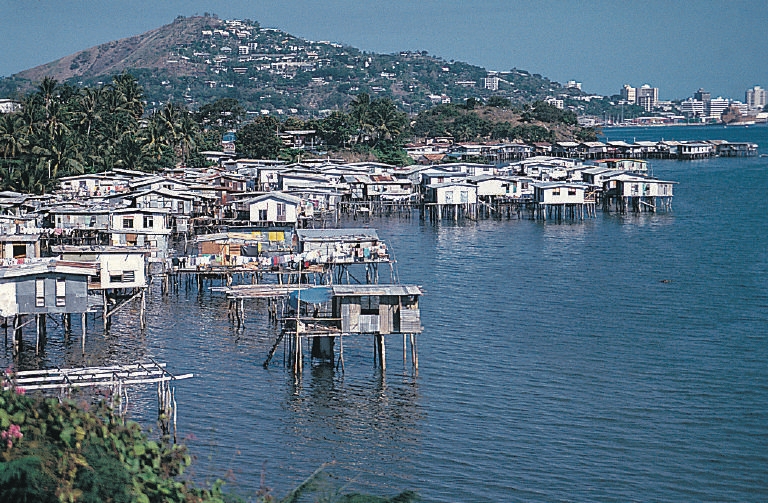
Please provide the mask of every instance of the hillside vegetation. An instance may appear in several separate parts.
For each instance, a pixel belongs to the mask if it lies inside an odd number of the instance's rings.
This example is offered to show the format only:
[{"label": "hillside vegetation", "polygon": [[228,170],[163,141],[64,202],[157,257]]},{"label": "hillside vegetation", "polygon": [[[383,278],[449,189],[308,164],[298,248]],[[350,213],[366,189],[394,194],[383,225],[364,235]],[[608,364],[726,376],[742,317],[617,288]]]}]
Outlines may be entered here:
[{"label": "hillside vegetation", "polygon": [[[171,101],[185,104],[193,110],[222,98],[236,98],[246,110],[256,112],[265,110],[274,115],[322,116],[345,107],[361,92],[377,99],[390,99],[401,110],[414,113],[430,108],[434,103],[450,102],[462,104],[468,98],[484,100],[498,95],[519,105],[565,92],[561,85],[542,76],[515,69],[496,73],[467,63],[445,60],[422,51],[405,51],[395,54],[375,54],[326,41],[307,41],[276,29],[261,27],[257,22],[246,20],[226,21],[208,15],[177,18],[174,22],[143,34],[99,45],[0,81],[0,96],[19,96],[34,88],[45,76],[78,87],[96,87],[110,81],[112,76],[127,71],[134,75],[144,90],[148,106],[158,108]],[[492,78],[498,89],[485,89],[485,78]]]}]

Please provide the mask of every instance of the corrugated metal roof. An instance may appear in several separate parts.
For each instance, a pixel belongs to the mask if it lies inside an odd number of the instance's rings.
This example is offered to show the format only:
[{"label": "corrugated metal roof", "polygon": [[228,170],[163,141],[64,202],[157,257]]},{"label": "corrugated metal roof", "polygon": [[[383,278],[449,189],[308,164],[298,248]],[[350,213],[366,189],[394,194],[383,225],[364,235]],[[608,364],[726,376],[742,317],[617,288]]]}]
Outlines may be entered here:
[{"label": "corrugated metal roof", "polygon": [[94,275],[98,273],[98,264],[94,263],[77,262],[57,260],[28,263],[7,267],[0,268],[0,278],[11,278],[42,274],[50,272],[61,274],[88,275]]},{"label": "corrugated metal roof", "polygon": [[316,241],[339,240],[347,240],[356,241],[364,239],[372,239],[379,240],[376,229],[356,228],[349,228],[347,229],[297,229],[296,233],[300,241]]},{"label": "corrugated metal roof", "polygon": [[334,296],[396,296],[419,295],[423,294],[421,287],[414,285],[334,285],[332,288]]}]

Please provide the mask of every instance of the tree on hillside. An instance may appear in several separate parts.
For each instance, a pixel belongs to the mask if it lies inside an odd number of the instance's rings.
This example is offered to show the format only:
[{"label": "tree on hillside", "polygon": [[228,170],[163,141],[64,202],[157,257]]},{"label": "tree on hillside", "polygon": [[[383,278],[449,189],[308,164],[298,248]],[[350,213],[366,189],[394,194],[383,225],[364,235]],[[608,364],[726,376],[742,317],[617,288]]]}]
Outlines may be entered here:
[{"label": "tree on hillside", "polygon": [[498,96],[492,96],[486,101],[487,106],[501,108],[507,108],[511,107],[511,102],[509,99]]},{"label": "tree on hillside", "polygon": [[522,117],[524,121],[536,120],[547,123],[560,123],[570,125],[576,125],[578,121],[575,113],[571,111],[564,111],[544,101],[535,101],[532,105],[526,106]]},{"label": "tree on hillside", "polygon": [[241,154],[249,158],[264,159],[268,159],[275,158],[283,145],[278,135],[279,123],[275,118],[268,116],[261,116],[256,118],[253,122],[244,126],[238,131],[236,139],[236,150]]},{"label": "tree on hillside", "polygon": [[212,103],[203,105],[195,115],[195,119],[201,127],[206,128],[211,127],[224,130],[234,129],[239,125],[245,115],[245,109],[240,105],[238,100],[233,98],[221,98]]},{"label": "tree on hillside", "polygon": [[366,93],[360,93],[350,104],[351,109],[350,116],[357,130],[357,143],[363,143],[369,140],[373,130],[373,126],[371,123],[371,103],[370,96]]},{"label": "tree on hillside", "polygon": [[400,142],[402,136],[407,132],[408,122],[407,114],[398,110],[394,103],[389,99],[385,99],[371,101],[369,117],[369,121],[372,127],[373,137],[372,146],[376,146],[381,143],[395,144]]},{"label": "tree on hillside", "polygon": [[335,111],[321,121],[318,126],[318,134],[329,148],[345,148],[347,147],[351,137],[355,134],[356,130],[349,115],[343,112]]}]

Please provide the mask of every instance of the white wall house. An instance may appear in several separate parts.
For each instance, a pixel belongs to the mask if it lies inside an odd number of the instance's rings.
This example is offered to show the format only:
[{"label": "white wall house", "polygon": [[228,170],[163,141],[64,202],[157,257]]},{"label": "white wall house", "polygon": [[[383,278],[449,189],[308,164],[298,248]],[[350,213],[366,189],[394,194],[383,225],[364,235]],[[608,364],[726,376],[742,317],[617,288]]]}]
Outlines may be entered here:
[{"label": "white wall house", "polygon": [[168,251],[169,239],[172,231],[169,225],[169,214],[167,209],[145,209],[129,208],[114,211],[111,216],[110,227],[111,245],[116,246],[139,246],[153,249],[153,257],[165,257]]},{"label": "white wall house", "polygon": [[302,200],[298,197],[277,192],[271,192],[243,202],[248,209],[249,218],[250,222],[268,223],[295,224],[298,220],[302,204]]},{"label": "white wall house", "polygon": [[445,183],[429,185],[427,188],[426,198],[427,202],[443,205],[477,204],[477,186],[469,183],[461,182],[447,182]]},{"label": "white wall house", "polygon": [[542,183],[534,183],[534,202],[542,204],[583,204],[585,201],[585,195],[588,185],[582,183],[562,182],[546,182]]}]

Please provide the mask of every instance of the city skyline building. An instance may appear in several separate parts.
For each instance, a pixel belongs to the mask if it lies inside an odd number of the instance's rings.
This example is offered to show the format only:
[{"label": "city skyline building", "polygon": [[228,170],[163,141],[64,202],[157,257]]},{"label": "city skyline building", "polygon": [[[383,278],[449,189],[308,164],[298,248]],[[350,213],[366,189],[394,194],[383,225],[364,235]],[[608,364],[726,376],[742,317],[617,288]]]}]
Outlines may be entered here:
[{"label": "city skyline building", "polygon": [[752,88],[746,90],[745,97],[745,102],[747,106],[751,109],[763,109],[766,105],[766,90],[761,88],[760,86],[755,86]]}]

